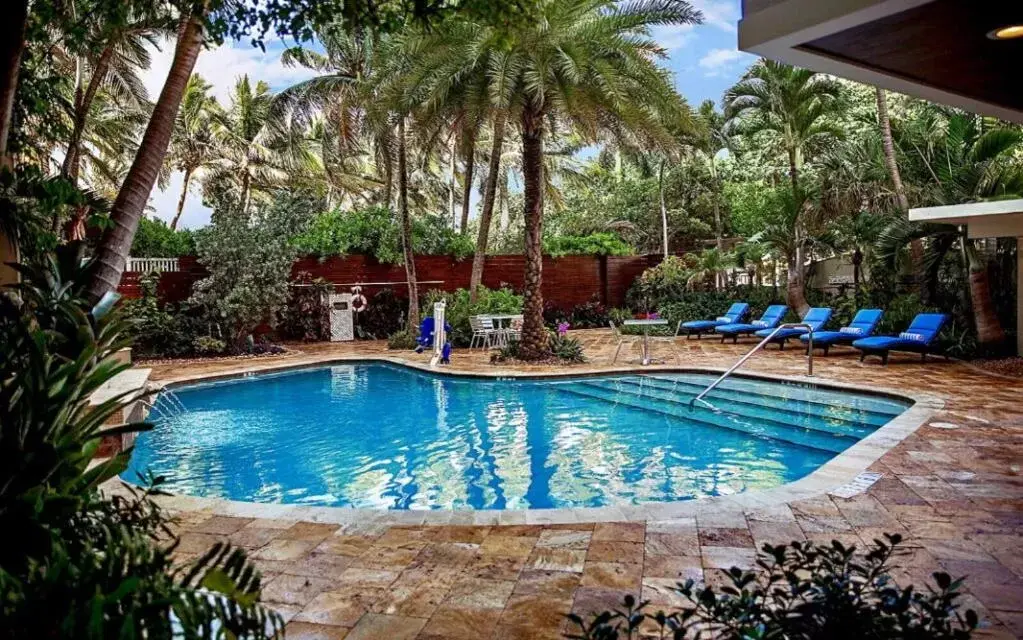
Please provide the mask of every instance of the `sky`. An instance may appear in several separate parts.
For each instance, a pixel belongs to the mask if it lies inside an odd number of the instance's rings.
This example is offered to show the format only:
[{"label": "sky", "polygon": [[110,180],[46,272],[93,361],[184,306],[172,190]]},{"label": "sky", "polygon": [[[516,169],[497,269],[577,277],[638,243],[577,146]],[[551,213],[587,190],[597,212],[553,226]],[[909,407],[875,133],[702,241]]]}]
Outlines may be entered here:
[{"label": "sky", "polygon": [[[674,76],[676,87],[694,109],[704,100],[710,99],[719,104],[724,91],[733,84],[756,58],[737,50],[737,23],[740,15],[739,0],[689,0],[704,14],[704,23],[696,26],[672,27],[658,27],[653,35],[669,55],[662,63]],[[276,92],[312,76],[310,70],[282,65],[280,58],[284,43],[270,43],[264,52],[243,42],[229,42],[214,49],[202,51],[194,70],[212,84],[214,94],[226,107],[231,89],[237,78],[247,73],[252,80],[265,80]],[[165,190],[155,189],[150,200],[151,214],[168,222],[173,217],[182,186],[182,175],[175,172]],[[171,42],[158,51],[154,51],[151,68],[144,74],[143,80],[152,99],[159,95],[174,53]],[[186,201],[180,226],[194,228],[208,224],[211,211],[202,204],[199,186],[194,182]]]}]

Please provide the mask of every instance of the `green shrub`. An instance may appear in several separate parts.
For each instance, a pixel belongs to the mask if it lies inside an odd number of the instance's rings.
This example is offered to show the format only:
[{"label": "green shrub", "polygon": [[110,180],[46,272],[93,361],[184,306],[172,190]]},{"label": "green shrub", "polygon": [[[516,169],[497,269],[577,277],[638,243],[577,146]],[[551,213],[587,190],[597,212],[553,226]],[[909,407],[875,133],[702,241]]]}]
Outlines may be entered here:
[{"label": "green shrub", "polygon": [[677,639],[709,637],[737,640],[760,638],[780,638],[810,640],[837,638],[889,640],[968,640],[979,621],[974,610],[961,611],[961,580],[952,580],[947,573],[934,573],[935,586],[923,591],[910,586],[900,588],[890,575],[890,563],[902,538],[898,535],[886,535],[886,541],[877,540],[865,556],[834,540],[830,546],[796,542],[778,546],[765,545],[757,561],[759,572],[746,572],[736,568],[727,571],[728,584],[717,589],[697,586],[691,579],[675,588],[691,605],[676,613],[648,613],[648,602],[638,603],[632,595],[625,597],[622,610],[606,611],[586,620],[574,614],[569,617],[580,630],[567,637],[584,640],[608,640],[640,637],[640,627],[656,632],[656,637]]},{"label": "green shrub", "polygon": [[451,326],[450,339],[453,346],[464,347],[469,345],[472,333],[469,321],[469,316],[492,314],[499,315],[518,314],[522,312],[523,298],[508,288],[494,290],[480,287],[477,293],[477,302],[471,303],[468,289],[460,289],[452,293],[435,290],[428,291],[424,299],[422,309],[423,316],[432,315],[433,304],[442,299],[446,299],[445,320]]},{"label": "green shrub", "polygon": [[577,339],[561,335],[553,331],[549,338],[548,343],[549,348],[554,357],[566,363],[584,363],[587,361],[581,344]]},{"label": "green shrub", "polygon": [[[303,232],[293,239],[293,243],[299,254],[325,257],[358,254],[373,256],[380,262],[390,264],[403,264],[400,231],[394,215],[387,207],[377,205],[349,211],[334,210],[318,214]],[[428,215],[414,218],[412,231],[414,253],[425,255],[451,255],[460,260],[474,254],[475,244],[469,236],[454,232],[444,217]]]},{"label": "green shrub", "polygon": [[171,230],[167,224],[161,220],[142,217],[135,235],[130,253],[131,257],[146,258],[164,258],[196,255],[195,233],[187,229],[177,230]]},{"label": "green shrub", "polygon": [[553,257],[559,257],[569,255],[582,255],[625,256],[634,254],[632,246],[625,242],[617,234],[604,232],[582,236],[570,235],[562,235],[548,236],[543,239],[543,252]]},{"label": "green shrub", "polygon": [[630,309],[624,308],[613,308],[608,311],[608,322],[614,322],[616,326],[621,326],[624,321],[634,318],[634,314]]},{"label": "green shrub", "polygon": [[628,306],[641,312],[651,312],[659,309],[662,305],[679,300],[689,290],[689,283],[695,273],[691,256],[680,257],[676,256],[668,256],[658,265],[645,270],[641,276],[637,278],[626,294]]},{"label": "green shrub", "polygon": [[46,264],[26,271],[18,289],[20,301],[0,295],[0,440],[0,528],[8,541],[0,547],[0,636],[14,638],[67,638],[274,637],[284,624],[278,615],[259,606],[260,574],[241,551],[218,543],[198,559],[182,566],[169,516],[150,497],[157,478],[140,479],[151,488],[128,491],[120,495],[101,494],[97,487],[126,470],[130,450],[101,461],[93,460],[103,437],[146,430],[147,424],[104,426],[119,411],[125,395],[91,407],[89,396],[128,366],[117,364],[111,356],[125,344],[119,312],[97,313],[81,298],[89,271],[71,250]]},{"label": "green shrub", "polygon": [[397,296],[393,290],[388,288],[381,290],[369,298],[364,310],[355,315],[355,328],[356,336],[361,339],[383,339],[404,328],[405,322],[408,312],[408,301]]},{"label": "green shrub", "polygon": [[289,297],[286,304],[279,312],[277,327],[278,333],[282,338],[307,342],[330,340],[329,309],[324,297],[332,291],[332,286],[322,278],[312,279],[307,272],[298,274],[293,285],[289,289]]},{"label": "green shrub", "polygon": [[222,340],[208,336],[199,336],[194,339],[192,343],[192,349],[196,354],[206,356],[219,355],[224,353],[227,347],[226,343]]},{"label": "green shrub", "polygon": [[186,305],[164,305],[159,302],[157,290],[160,274],[150,273],[142,276],[140,280],[142,295],[139,299],[125,300],[120,306],[122,314],[127,320],[125,334],[132,342],[133,354],[139,357],[186,357],[195,353],[194,347],[198,338],[208,335],[209,323],[203,322],[195,310]]},{"label": "green shrub", "polygon": [[388,336],[387,343],[388,349],[397,350],[407,350],[416,348],[416,340],[417,336],[416,332],[408,329],[401,329]]}]

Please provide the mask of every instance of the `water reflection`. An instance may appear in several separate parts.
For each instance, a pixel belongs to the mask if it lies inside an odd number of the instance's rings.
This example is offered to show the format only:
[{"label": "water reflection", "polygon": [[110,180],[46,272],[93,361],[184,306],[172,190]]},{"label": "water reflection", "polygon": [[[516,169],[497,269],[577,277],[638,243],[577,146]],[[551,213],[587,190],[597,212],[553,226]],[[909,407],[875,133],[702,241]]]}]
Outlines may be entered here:
[{"label": "water reflection", "polygon": [[679,500],[773,486],[807,475],[843,447],[901,409],[846,393],[816,397],[806,388],[743,380],[722,391],[718,401],[724,409],[713,415],[687,414],[680,399],[703,380],[698,376],[672,378],[633,376],[610,380],[555,382],[465,380],[432,376],[384,365],[346,365],[180,390],[178,394],[189,411],[140,436],[126,479],[148,467],[167,477],[170,491],[250,501],[400,509],[513,509],[587,506]]}]

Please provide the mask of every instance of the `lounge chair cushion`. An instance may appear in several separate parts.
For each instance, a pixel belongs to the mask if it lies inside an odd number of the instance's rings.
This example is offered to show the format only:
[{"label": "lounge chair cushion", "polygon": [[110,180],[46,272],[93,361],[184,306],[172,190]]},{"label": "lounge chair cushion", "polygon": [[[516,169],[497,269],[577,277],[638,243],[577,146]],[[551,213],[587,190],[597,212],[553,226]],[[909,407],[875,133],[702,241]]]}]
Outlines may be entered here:
[{"label": "lounge chair cushion", "polygon": [[864,329],[857,327],[843,327],[839,329],[840,333],[853,335],[856,336],[860,336],[864,334]]},{"label": "lounge chair cushion", "polygon": [[[778,331],[773,337],[777,340],[781,340],[798,336],[806,333],[806,330],[797,328],[789,327]],[[774,329],[764,329],[754,332],[756,336],[763,338],[769,337]]]},{"label": "lounge chair cushion", "polygon": [[907,341],[895,336],[874,336],[857,340],[852,343],[852,346],[860,349],[871,350],[889,350],[906,345],[917,346],[921,343]]},{"label": "lounge chair cushion", "polygon": [[[815,331],[813,335],[813,341],[816,346],[830,345],[844,342],[849,343],[857,339],[858,335],[840,331],[823,331],[819,332]],[[804,333],[799,338],[802,343],[809,343],[809,336]]]},{"label": "lounge chair cushion", "polygon": [[702,320],[690,321],[682,323],[683,329],[707,331],[716,327],[728,323],[718,319],[716,320]]}]

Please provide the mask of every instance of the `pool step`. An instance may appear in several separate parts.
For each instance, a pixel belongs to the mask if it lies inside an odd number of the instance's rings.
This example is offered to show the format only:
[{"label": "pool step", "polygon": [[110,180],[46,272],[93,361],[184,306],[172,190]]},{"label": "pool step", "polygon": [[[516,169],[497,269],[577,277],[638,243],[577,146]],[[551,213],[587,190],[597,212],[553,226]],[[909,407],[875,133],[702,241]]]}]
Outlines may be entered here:
[{"label": "pool step", "polygon": [[[764,419],[778,422],[787,426],[792,425],[826,432],[850,435],[856,438],[862,438],[873,432],[880,425],[866,424],[859,420],[835,415],[837,409],[818,406],[810,407],[797,401],[789,404],[783,399],[773,402],[764,402],[757,398],[749,399],[749,394],[716,394],[716,390],[706,397],[716,408],[754,419]],[[644,394],[670,401],[684,402],[686,406],[697,393],[695,386],[677,385],[660,380],[641,378],[619,378],[606,381],[608,385],[612,385],[621,390],[640,390]],[[813,424],[812,420],[818,420],[821,424]],[[760,397],[770,400],[769,395]],[[854,413],[859,414],[858,410],[850,409]]]},{"label": "pool step", "polygon": [[733,416],[707,409],[697,409],[692,412],[680,405],[631,394],[618,393],[613,391],[584,383],[557,386],[559,390],[576,395],[605,402],[612,405],[619,405],[674,418],[686,422],[698,424],[705,427],[723,429],[740,432],[763,439],[772,440],[829,454],[839,453],[849,446],[851,440],[816,434],[798,434],[791,431],[768,425],[757,425]]},{"label": "pool step", "polygon": [[[885,398],[865,398],[861,396],[850,396],[839,399],[841,393],[829,390],[821,391],[795,384],[783,384],[765,383],[739,377],[730,377],[712,391],[710,395],[750,402],[767,403],[774,407],[783,407],[800,406],[809,412],[830,410],[837,405],[861,413],[867,422],[876,426],[881,426],[903,412],[907,407],[893,400]],[[647,374],[639,377],[645,380],[655,381],[670,388],[684,387],[702,391],[714,380],[716,376],[704,376],[697,378],[682,376]],[[767,389],[775,389],[781,392],[777,396],[766,393]],[[859,406],[866,401],[874,402],[874,406]],[[818,397],[810,397],[815,393]]]},{"label": "pool step", "polygon": [[687,414],[702,412],[705,420],[716,421],[725,420],[729,423],[739,423],[749,428],[763,431],[774,437],[783,438],[791,442],[812,441],[832,451],[841,451],[858,441],[862,435],[839,432],[822,427],[803,425],[762,416],[737,413],[727,406],[709,406],[698,404],[691,408],[688,400],[641,392],[638,388],[615,389],[610,382],[598,381],[584,383],[621,396],[626,395],[638,398],[640,402],[653,402],[670,405]]}]

